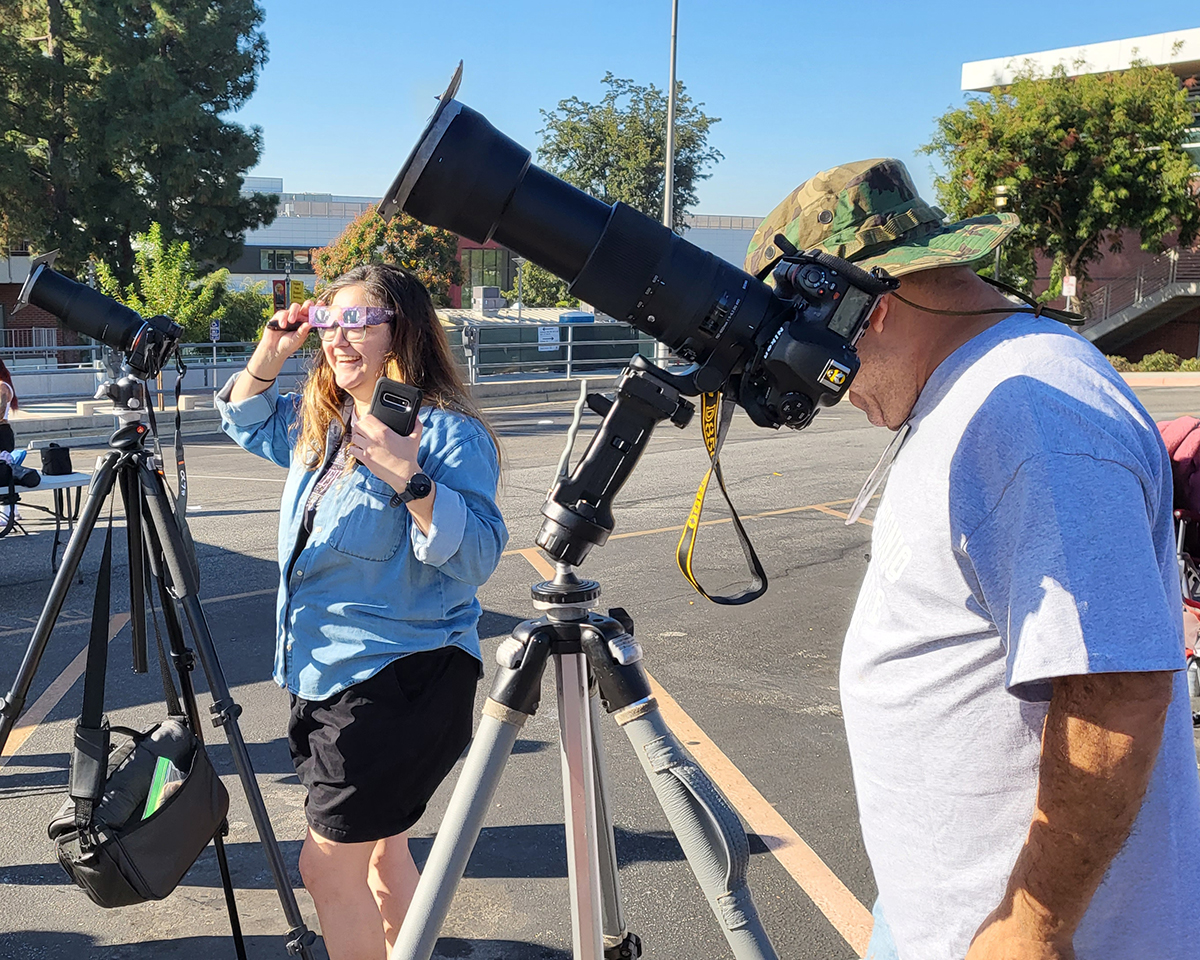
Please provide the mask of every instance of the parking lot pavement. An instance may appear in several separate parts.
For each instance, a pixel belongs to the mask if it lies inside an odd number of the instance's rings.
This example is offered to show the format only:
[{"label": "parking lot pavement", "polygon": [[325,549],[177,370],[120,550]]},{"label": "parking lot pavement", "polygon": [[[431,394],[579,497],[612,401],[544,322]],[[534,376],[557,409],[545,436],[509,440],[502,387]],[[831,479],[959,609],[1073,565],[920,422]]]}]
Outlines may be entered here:
[{"label": "parking lot pavement", "polygon": [[[588,558],[581,572],[601,581],[607,605],[626,607],[635,620],[650,672],[676,704],[701,759],[716,750],[751,787],[742,815],[783,821],[845,887],[844,908],[869,908],[876,893],[859,832],[837,689],[840,644],[866,563],[870,522],[847,527],[837,514],[852,499],[889,437],[842,404],[801,434],[758,430],[738,414],[722,458],[731,495],[743,515],[773,514],[745,522],[772,582],[765,598],[743,608],[712,605],[693,592],[674,566],[675,543],[706,462],[697,427],[661,428],[618,502],[616,535]],[[82,691],[70,667],[85,646],[101,537],[90,544],[30,694],[50,709],[39,723],[18,729],[19,749],[0,759],[0,957],[214,958],[233,955],[212,851],[205,852],[174,895],[162,902],[109,911],[96,909],[59,869],[44,829],[64,798],[70,730]],[[316,915],[294,869],[304,828],[303,799],[284,741],[287,699],[269,680],[272,646],[277,506],[284,472],[216,437],[189,444],[190,510],[207,614],[229,683],[243,708],[242,729],[306,919],[315,929]],[[570,933],[556,711],[549,679],[538,715],[523,728],[435,956],[528,959],[569,957]],[[730,956],[625,737],[606,719],[603,731],[626,917],[651,957]],[[493,677],[495,646],[518,622],[533,615],[528,586],[542,577],[518,550],[531,546],[570,412],[566,405],[494,410],[506,461],[501,501],[511,532],[510,551],[481,593],[486,676],[479,686],[480,706]],[[749,874],[756,901],[781,957],[851,958],[859,955],[810,897],[815,874],[755,839]],[[228,847],[251,957],[284,956],[285,925],[221,732],[211,732],[212,754],[232,796]],[[0,540],[0,689],[14,677],[50,582],[46,524],[33,523],[33,536]],[[138,727],[162,716],[155,676],[131,673],[127,627],[112,642],[107,704],[113,722]],[[704,584],[720,591],[740,582],[745,564],[729,523],[716,523],[702,531],[696,566]],[[1140,392],[1152,413],[1162,419],[1200,408],[1200,388],[1150,388]],[[413,832],[415,853],[423,861],[458,772],[454,772]],[[113,611],[128,609],[123,537],[117,537]],[[724,509],[711,497],[706,519],[721,520]]]}]

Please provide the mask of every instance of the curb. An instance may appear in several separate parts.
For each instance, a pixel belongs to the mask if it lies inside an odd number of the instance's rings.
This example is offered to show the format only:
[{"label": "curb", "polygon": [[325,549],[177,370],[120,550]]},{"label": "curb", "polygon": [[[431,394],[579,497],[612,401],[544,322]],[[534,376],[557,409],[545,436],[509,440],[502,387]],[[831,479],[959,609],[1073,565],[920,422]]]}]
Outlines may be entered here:
[{"label": "curb", "polygon": [[1138,372],[1120,374],[1129,386],[1174,386],[1178,387],[1191,386],[1200,386],[1200,373],[1190,372],[1166,372],[1160,373]]}]

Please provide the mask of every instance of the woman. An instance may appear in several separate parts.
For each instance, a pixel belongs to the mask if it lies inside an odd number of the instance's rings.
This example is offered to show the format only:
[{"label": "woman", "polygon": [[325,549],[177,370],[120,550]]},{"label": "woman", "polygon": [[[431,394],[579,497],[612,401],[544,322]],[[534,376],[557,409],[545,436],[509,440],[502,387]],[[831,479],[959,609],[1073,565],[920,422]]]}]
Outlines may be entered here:
[{"label": "woman", "polygon": [[8,420],[9,412],[18,410],[19,406],[10,374],[2,359],[0,359],[0,452],[12,453],[15,448],[15,436],[11,425]]},{"label": "woman", "polygon": [[[395,267],[369,264],[349,271],[322,293],[322,310],[310,301],[275,314],[246,368],[221,390],[218,403],[226,432],[246,449],[289,469],[282,500],[278,548],[281,569],[274,679],[291,693],[289,744],[305,798],[309,830],[300,855],[300,873],[314,900],[331,960],[379,959],[393,944],[418,879],[406,834],[470,740],[475,690],[481,671],[476,590],[493,572],[508,537],[495,497],[500,461],[494,437],[462,384],[427,291],[414,277]],[[421,388],[425,402],[411,436],[401,437],[368,413],[375,386],[381,375]],[[303,344],[316,323],[323,347],[300,394],[279,395],[274,384],[286,360]]]}]

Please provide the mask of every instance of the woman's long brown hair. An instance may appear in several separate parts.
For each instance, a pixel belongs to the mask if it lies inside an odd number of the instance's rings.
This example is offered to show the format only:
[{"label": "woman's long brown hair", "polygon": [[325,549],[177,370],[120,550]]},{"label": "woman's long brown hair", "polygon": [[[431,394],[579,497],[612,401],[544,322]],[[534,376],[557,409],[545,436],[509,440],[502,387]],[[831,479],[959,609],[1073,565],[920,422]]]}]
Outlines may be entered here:
[{"label": "woman's long brown hair", "polygon": [[[382,375],[421,389],[426,403],[477,419],[486,428],[500,458],[500,447],[497,436],[467,390],[428,292],[419,280],[398,266],[368,263],[351,269],[321,291],[320,302],[328,304],[339,289],[356,285],[364,290],[365,305],[393,309],[392,338]],[[342,412],[348,394],[338,386],[322,349],[316,355],[301,394],[299,450],[307,465],[315,466],[324,454],[329,424],[336,419],[345,428]]]},{"label": "woman's long brown hair", "polygon": [[0,359],[0,380],[7,384],[12,392],[9,407],[14,411],[19,409],[18,400],[11,376],[7,368],[2,359]]}]

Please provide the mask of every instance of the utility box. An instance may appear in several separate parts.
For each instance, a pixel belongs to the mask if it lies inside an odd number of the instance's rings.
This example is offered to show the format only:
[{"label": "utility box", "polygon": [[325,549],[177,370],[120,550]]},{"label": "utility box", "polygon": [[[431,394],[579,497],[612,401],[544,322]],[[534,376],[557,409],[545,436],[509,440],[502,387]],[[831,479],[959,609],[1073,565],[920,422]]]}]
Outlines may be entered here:
[{"label": "utility box", "polygon": [[485,316],[495,316],[506,304],[500,294],[500,288],[496,286],[472,286],[472,307],[475,313]]}]

